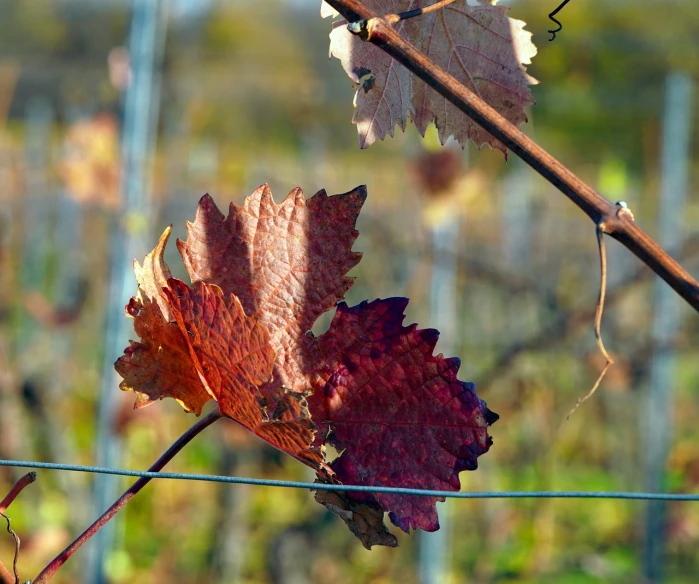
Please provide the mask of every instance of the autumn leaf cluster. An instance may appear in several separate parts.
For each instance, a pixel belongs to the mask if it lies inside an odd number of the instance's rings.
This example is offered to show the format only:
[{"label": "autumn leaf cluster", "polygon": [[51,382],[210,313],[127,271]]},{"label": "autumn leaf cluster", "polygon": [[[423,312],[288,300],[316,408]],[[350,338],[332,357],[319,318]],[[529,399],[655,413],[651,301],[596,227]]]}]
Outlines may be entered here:
[{"label": "autumn leaf cluster", "polygon": [[[388,486],[459,491],[459,472],[477,468],[477,459],[492,443],[486,427],[497,418],[477,396],[473,385],[456,379],[460,360],[432,354],[439,332],[403,325],[407,298],[381,299],[349,307],[342,300],[354,280],[346,275],[362,257],[351,249],[358,234],[354,225],[367,194],[363,186],[343,195],[329,196],[322,190],[307,201],[297,188],[278,206],[266,185],[257,189],[240,207],[232,203],[226,217],[208,195],[201,198],[194,221],[187,224],[187,240],[176,242],[192,286],[172,277],[163,257],[171,228],[166,229],[154,250],[135,269],[139,288],[126,307],[140,341],[131,341],[115,367],[123,378],[122,389],[137,392],[136,408],[170,396],[197,416],[208,401],[214,399],[223,414],[270,444],[316,470],[318,481],[353,485]],[[315,499],[342,517],[367,548],[375,544],[397,545],[383,523],[384,511],[400,529],[438,530],[437,498],[379,493],[318,492]],[[317,338],[309,331],[320,315],[336,308],[329,330]],[[326,445],[332,445],[341,455],[329,462],[324,459]]]}]

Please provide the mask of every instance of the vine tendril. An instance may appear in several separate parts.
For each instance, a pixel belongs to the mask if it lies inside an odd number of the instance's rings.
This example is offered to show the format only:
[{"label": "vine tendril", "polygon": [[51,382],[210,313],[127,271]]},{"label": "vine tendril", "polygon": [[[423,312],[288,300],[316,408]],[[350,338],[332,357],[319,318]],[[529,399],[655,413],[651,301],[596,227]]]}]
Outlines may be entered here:
[{"label": "vine tendril", "polygon": [[554,21],[558,25],[558,29],[549,29],[548,32],[552,35],[549,41],[553,41],[556,37],[556,33],[560,31],[563,27],[561,23],[554,16],[571,0],[564,0],[557,8],[548,15],[550,20]]}]

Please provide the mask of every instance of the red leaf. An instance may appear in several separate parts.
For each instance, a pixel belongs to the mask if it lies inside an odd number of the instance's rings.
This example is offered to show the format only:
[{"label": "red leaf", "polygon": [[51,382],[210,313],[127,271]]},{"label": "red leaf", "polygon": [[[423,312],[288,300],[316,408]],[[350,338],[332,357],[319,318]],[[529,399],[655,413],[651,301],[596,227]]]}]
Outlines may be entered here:
[{"label": "red leaf", "polygon": [[[455,378],[461,361],[432,355],[439,333],[433,329],[417,330],[416,325],[402,326],[407,299],[392,298],[361,304],[352,308],[340,303],[329,331],[318,339],[321,361],[309,405],[317,430],[316,444],[324,440],[343,453],[330,465],[343,484],[388,486],[455,491],[460,490],[459,471],[477,468],[477,457],[487,451],[492,442],[486,430],[497,418],[476,395],[474,385]],[[435,505],[437,498],[379,493],[374,496],[385,510],[390,510],[391,521],[405,531],[416,527],[432,532],[439,527]],[[349,492],[350,499],[365,500]]]},{"label": "red leaf", "polygon": [[[222,215],[208,196],[202,198],[194,223],[188,224],[188,242],[177,242],[185,264],[194,282],[193,289],[172,277],[162,258],[170,230],[166,230],[152,253],[135,269],[140,290],[127,307],[141,341],[131,343],[115,366],[124,379],[121,388],[138,392],[137,407],[170,396],[198,414],[211,397],[218,402],[221,412],[269,443],[318,471],[319,480],[374,486],[395,486],[454,491],[460,489],[459,471],[477,468],[477,458],[492,444],[486,427],[497,418],[476,395],[473,385],[456,379],[459,361],[432,355],[438,332],[402,326],[407,299],[379,300],[350,308],[341,302],[327,333],[317,338],[308,332],[319,315],[336,305],[353,282],[345,275],[361,258],[350,249],[358,234],[353,227],[366,194],[363,188],[329,198],[323,190],[306,202],[298,188],[280,205],[274,204],[267,186],[259,188],[241,207],[231,205],[228,218]],[[436,498],[348,492],[315,496],[318,501],[341,516],[365,546],[397,544],[382,522],[383,510],[399,528],[438,529]],[[328,467],[323,461],[322,444],[331,444],[343,453]]]},{"label": "red leaf", "polygon": [[168,285],[163,291],[180,334],[187,344],[190,358],[207,393],[217,401],[223,414],[237,421],[249,430],[256,428],[263,420],[262,412],[257,400],[259,396],[258,387],[270,378],[274,355],[269,347],[266,332],[254,319],[246,316],[238,299],[232,295],[224,302],[222,290],[214,285],[199,283],[192,289],[177,279],[168,279]]}]

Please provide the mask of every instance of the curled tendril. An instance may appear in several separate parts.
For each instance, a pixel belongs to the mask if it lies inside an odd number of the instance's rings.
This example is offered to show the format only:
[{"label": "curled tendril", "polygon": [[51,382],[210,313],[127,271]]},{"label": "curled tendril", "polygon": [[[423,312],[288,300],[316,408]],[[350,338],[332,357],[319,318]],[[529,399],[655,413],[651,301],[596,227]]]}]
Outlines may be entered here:
[{"label": "curled tendril", "polygon": [[554,21],[559,27],[555,29],[549,29],[548,32],[552,35],[549,41],[553,41],[556,37],[556,33],[563,29],[562,24],[554,16],[571,0],[564,0],[557,8],[548,15],[550,20]]},{"label": "curled tendril", "polygon": [[556,37],[556,33],[562,30],[562,24],[556,19],[553,16],[549,15],[550,19],[558,24],[558,28],[556,29],[549,29],[547,32],[551,33],[551,37],[548,41],[553,41]]}]

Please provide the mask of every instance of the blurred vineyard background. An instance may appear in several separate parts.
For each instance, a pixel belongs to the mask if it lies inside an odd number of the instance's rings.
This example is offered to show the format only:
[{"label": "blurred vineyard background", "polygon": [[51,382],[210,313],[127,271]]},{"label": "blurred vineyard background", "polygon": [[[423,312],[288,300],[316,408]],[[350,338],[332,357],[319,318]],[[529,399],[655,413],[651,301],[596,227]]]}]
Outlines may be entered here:
[{"label": "blurred vineyard background", "polygon": [[[324,187],[332,195],[366,183],[369,191],[354,249],[364,252],[348,301],[408,295],[408,321],[443,331],[438,350],[462,358],[460,378],[477,383],[479,394],[502,419],[491,429],[495,444],[474,473],[462,473],[463,490],[632,490],[699,491],[699,325],[695,314],[672,295],[662,295],[651,273],[615,242],[609,243],[609,298],[602,331],[616,362],[595,397],[566,422],[567,412],[592,385],[604,363],[595,347],[592,326],[599,272],[594,227],[583,214],[518,160],[486,149],[439,147],[434,134],[421,141],[413,127],[361,152],[351,120],[353,88],[337,61],[327,59],[329,21],[320,21],[318,0],[146,1],[0,0],[0,458],[147,468],[194,419],[171,400],[134,412],[132,394],[121,394],[111,365],[133,334],[122,307],[136,288],[129,262],[146,254],[169,223],[180,239],[200,197],[208,191],[223,209],[267,181],[278,202],[296,185],[309,196]],[[695,583],[699,572],[699,504],[585,500],[454,500],[437,506],[446,525],[436,546],[429,539],[399,534],[400,548],[365,550],[338,519],[325,512],[306,491],[156,480],[129,505],[98,545],[80,551],[59,573],[54,582],[334,584],[355,583]],[[558,0],[512,0],[510,16],[525,21],[540,51],[527,71],[540,81],[525,131],[609,199],[626,201],[642,227],[665,243],[691,272],[699,275],[699,91],[691,89],[699,74],[699,4],[693,0],[574,0],[558,15],[565,28],[548,43],[549,14]],[[84,528],[130,481],[44,470],[8,511],[21,540],[20,575],[29,579]],[[300,480],[312,479],[307,470],[224,421],[206,432],[169,465],[167,470]],[[25,471],[2,467],[0,495]],[[0,534],[0,558],[11,564],[13,540]],[[177,277],[185,276],[172,245],[167,260]]]}]

